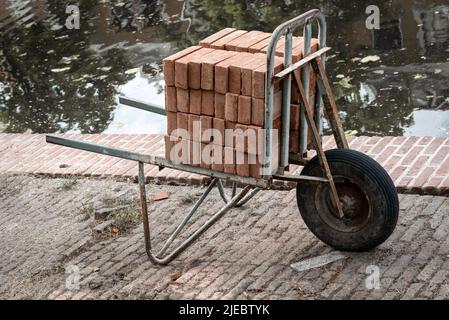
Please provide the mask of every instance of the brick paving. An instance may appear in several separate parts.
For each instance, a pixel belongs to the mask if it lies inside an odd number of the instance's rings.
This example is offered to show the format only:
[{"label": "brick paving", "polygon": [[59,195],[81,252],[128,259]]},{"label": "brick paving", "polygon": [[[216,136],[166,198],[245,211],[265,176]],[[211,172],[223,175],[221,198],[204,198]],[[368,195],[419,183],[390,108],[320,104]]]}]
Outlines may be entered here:
[{"label": "brick paving", "polygon": [[[101,299],[127,298],[166,299],[182,298],[293,299],[325,298],[338,299],[403,299],[407,298],[430,299],[449,299],[449,247],[449,198],[438,196],[400,195],[401,210],[397,228],[389,240],[373,251],[362,253],[343,253],[347,258],[316,269],[298,272],[289,267],[291,263],[333,251],[310,233],[298,215],[294,191],[262,191],[250,203],[239,209],[232,210],[181,256],[166,267],[153,266],[147,259],[144,249],[141,224],[130,228],[126,234],[97,236],[92,229],[101,222],[95,220],[93,212],[114,200],[128,199],[129,211],[136,211],[137,184],[130,182],[118,182],[110,179],[76,178],[54,178],[0,174],[0,254],[0,298]],[[158,244],[174,228],[173,224],[191,205],[185,200],[197,195],[204,188],[200,186],[179,186],[148,184],[149,196],[160,191],[171,192],[168,199],[150,204],[150,209],[153,241]],[[191,228],[201,223],[222,204],[216,189]],[[380,269],[380,289],[366,289],[369,268],[374,265]],[[79,290],[66,290],[66,281],[71,278],[73,268],[80,270]],[[29,143],[39,140],[41,136],[32,136],[34,140]]]},{"label": "brick paving", "polygon": [[[441,137],[415,137],[349,137],[351,148],[368,154],[377,160],[390,174],[400,192],[408,193],[438,195],[449,195],[449,138]],[[135,179],[137,175],[137,166],[135,162],[47,144],[44,135],[36,134],[9,134],[1,133],[0,138],[0,173],[26,173],[56,176],[74,175],[79,176],[98,176]],[[137,151],[143,153],[164,156],[165,147],[162,135],[141,135],[97,134],[88,135],[74,134],[65,134],[64,137],[82,140],[114,147]],[[203,184],[210,180],[206,177],[169,169],[160,170],[156,166],[146,165],[146,176],[149,181],[161,182],[168,181],[180,184]],[[334,147],[333,139],[325,136],[324,145],[326,149]],[[291,173],[299,173],[301,168],[297,166],[291,166]]]}]

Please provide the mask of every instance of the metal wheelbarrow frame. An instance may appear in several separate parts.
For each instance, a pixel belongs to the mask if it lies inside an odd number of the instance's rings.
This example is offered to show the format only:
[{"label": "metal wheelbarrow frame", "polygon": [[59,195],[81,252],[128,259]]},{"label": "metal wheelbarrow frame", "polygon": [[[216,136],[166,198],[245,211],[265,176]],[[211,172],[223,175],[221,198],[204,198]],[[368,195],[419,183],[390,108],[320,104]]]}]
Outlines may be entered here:
[{"label": "metal wheelbarrow frame", "polygon": [[[271,188],[274,179],[295,182],[299,184],[326,184],[332,199],[332,203],[339,217],[343,217],[343,211],[322,145],[322,115],[325,111],[338,148],[349,149],[337,110],[335,102],[324,68],[325,54],[330,48],[326,47],[326,25],[324,17],[318,9],[307,12],[278,26],[274,31],[270,40],[267,52],[267,69],[265,83],[265,127],[266,131],[265,154],[266,159],[272,159],[272,139],[274,92],[275,82],[282,81],[283,98],[282,103],[282,123],[280,147],[280,159],[276,174],[272,175],[272,165],[269,161],[263,169],[265,174],[261,178],[245,177],[172,162],[161,157],[149,155],[48,135],[45,140],[50,143],[130,160],[138,162],[138,180],[146,251],[151,263],[164,265],[173,260],[228,211],[232,208],[242,206],[254,197],[259,190]],[[162,169],[169,168],[211,177],[212,179],[205,191],[185,216],[157,254],[152,250],[146,193],[144,167],[144,163],[158,166]],[[224,202],[224,206],[200,227],[167,254],[168,249],[210,193],[216,186]],[[300,116],[301,126],[299,137],[300,154],[289,154],[289,147],[291,88],[293,78],[302,99]],[[323,177],[284,174],[290,164],[306,165],[310,159],[303,156],[307,153],[307,136],[309,128],[312,135],[312,142],[323,171]],[[304,57],[299,62],[292,64],[292,37],[294,31],[303,25],[304,49]],[[129,98],[120,97],[120,103],[162,115],[166,114],[164,108]],[[285,40],[284,70],[274,75],[274,62],[276,46],[283,35]],[[314,106],[309,106],[310,67],[315,72],[317,84],[317,98]],[[315,21],[318,26],[319,50],[310,54],[310,44],[312,36],[312,25]],[[232,192],[230,198],[226,194],[223,182],[232,182]],[[244,187],[237,193],[237,185]],[[298,69],[303,69],[300,80]]]}]

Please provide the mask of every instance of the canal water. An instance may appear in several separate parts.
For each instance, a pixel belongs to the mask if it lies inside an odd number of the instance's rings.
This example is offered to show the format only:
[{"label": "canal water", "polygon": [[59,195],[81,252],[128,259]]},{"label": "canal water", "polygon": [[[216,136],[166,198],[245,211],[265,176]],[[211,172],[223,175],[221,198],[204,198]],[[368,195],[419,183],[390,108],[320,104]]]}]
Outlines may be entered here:
[{"label": "canal water", "polygon": [[[161,133],[165,131],[165,122],[163,117],[120,105],[117,97],[123,95],[163,105],[164,101],[161,60],[166,56],[197,43],[208,35],[225,27],[271,32],[279,24],[312,8],[320,8],[326,16],[328,27],[328,45],[334,48],[326,64],[347,133],[353,135],[413,135],[449,136],[449,0],[428,0],[350,1],[343,0],[299,1],[284,0],[256,1],[168,0],[164,1],[146,0],[108,1],[78,0],[81,13],[79,30],[66,28],[66,7],[74,1],[30,0],[0,0],[0,132],[24,132],[53,133],[70,132],[93,133]],[[367,29],[365,22],[369,15],[365,11],[369,5],[378,5],[380,16],[380,29]]]}]

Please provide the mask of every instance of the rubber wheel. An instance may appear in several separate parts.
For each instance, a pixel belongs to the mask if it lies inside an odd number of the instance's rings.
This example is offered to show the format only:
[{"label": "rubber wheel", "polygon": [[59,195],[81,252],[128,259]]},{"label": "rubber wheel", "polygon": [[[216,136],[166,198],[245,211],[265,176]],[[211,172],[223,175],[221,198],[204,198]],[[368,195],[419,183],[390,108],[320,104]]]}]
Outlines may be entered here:
[{"label": "rubber wheel", "polygon": [[[341,149],[333,149],[325,152],[326,157],[335,183],[344,214],[343,218],[338,217],[331,200],[327,184],[323,183],[312,184],[306,183],[297,185],[297,201],[300,213],[307,227],[323,242],[339,250],[346,251],[366,251],[376,247],[385,241],[394,231],[398,219],[399,205],[398,196],[393,182],[387,172],[372,158],[355,150]],[[314,157],[303,169],[301,175],[324,177],[318,157]]]}]

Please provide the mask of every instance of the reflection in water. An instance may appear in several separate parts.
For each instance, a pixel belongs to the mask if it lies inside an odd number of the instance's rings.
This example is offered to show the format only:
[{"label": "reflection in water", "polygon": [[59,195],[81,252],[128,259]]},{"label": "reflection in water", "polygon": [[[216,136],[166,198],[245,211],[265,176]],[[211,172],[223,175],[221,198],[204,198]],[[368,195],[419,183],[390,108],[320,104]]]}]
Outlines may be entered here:
[{"label": "reflection in water", "polygon": [[[448,1],[408,0],[375,1],[371,0],[352,1],[334,0],[309,1],[261,0],[236,1],[194,0],[114,0],[108,1],[80,0],[81,30],[68,30],[63,26],[66,18],[65,6],[72,1],[40,0],[0,0],[0,131],[13,132],[64,132],[69,131],[92,132],[163,132],[165,123],[161,117],[117,105],[117,95],[126,94],[142,100],[163,102],[163,81],[160,62],[163,57],[185,47],[195,44],[201,39],[222,28],[232,26],[240,29],[271,31],[280,23],[312,8],[319,7],[328,18],[328,44],[334,48],[329,58],[328,70],[345,124],[345,128],[366,135],[392,135],[413,134],[448,135],[449,119],[449,89],[447,85],[449,74],[449,7]],[[365,8],[372,4],[379,5],[381,16],[381,30],[369,30],[365,28]],[[374,56],[376,61],[366,62],[365,56]]]}]

